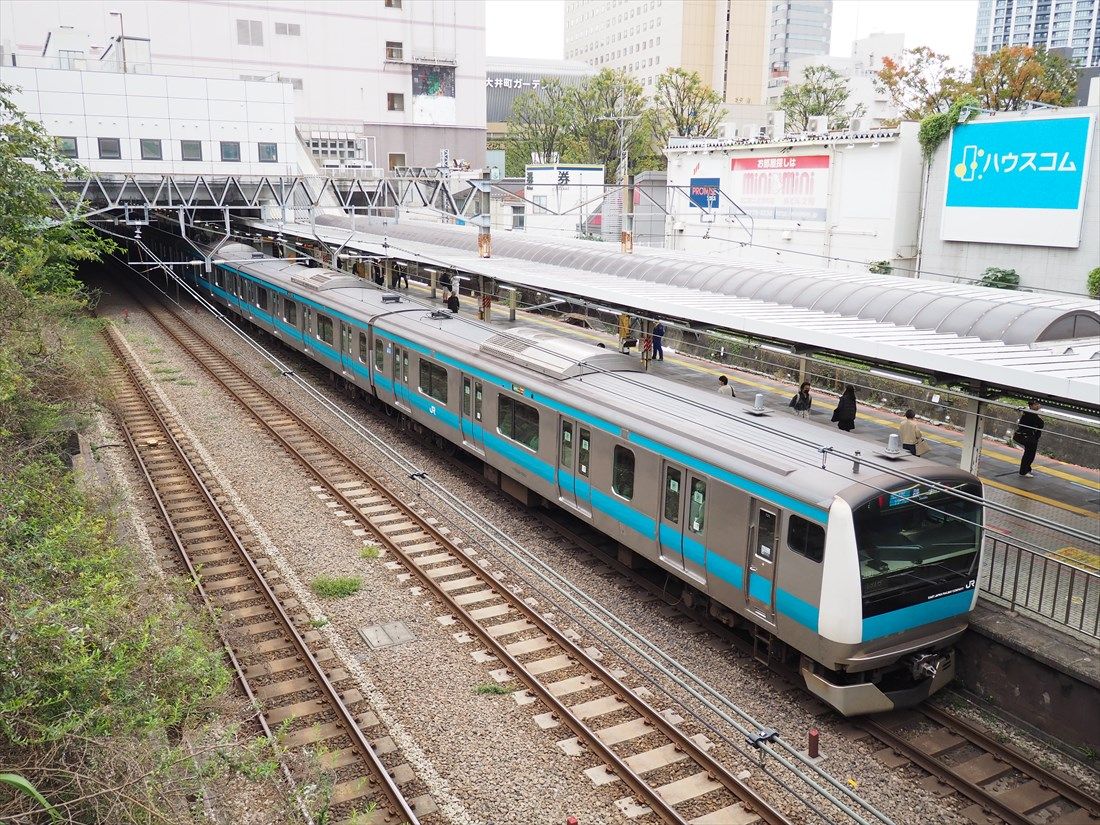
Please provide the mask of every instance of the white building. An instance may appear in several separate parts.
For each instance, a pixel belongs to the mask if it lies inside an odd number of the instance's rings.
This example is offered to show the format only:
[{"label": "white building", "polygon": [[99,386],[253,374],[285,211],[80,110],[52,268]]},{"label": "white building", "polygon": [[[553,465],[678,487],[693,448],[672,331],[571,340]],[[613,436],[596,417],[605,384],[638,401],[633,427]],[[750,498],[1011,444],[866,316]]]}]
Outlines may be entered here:
[{"label": "white building", "polygon": [[293,89],[280,83],[82,70],[78,68],[25,68],[0,65],[0,83],[16,87],[13,103],[55,136],[63,153],[96,173],[171,173],[269,175],[296,174],[299,169],[300,147],[295,135]]},{"label": "white building", "polygon": [[975,33],[975,53],[990,54],[1005,46],[1024,45],[1047,49],[1072,49],[1072,59],[1082,67],[1100,67],[1100,0],[979,0]]},{"label": "white building", "polygon": [[321,160],[351,160],[389,168],[399,165],[436,165],[441,148],[477,167],[483,163],[485,144],[485,59],[484,4],[479,0],[376,0],[331,4],[273,0],[209,2],[174,0],[7,0],[0,5],[0,45],[4,64],[34,68],[87,67],[125,67],[127,73],[255,81],[266,79],[284,83],[293,91],[297,129]]},{"label": "white building", "polygon": [[846,133],[749,142],[742,140],[674,140],[668,148],[668,246],[730,259],[865,271],[872,261],[899,270],[915,268],[922,166],[916,123],[903,123],[898,129],[856,134]]},{"label": "white building", "polygon": [[900,58],[904,50],[904,34],[875,33],[854,42],[850,56],[844,57],[828,55],[798,57],[790,62],[789,77],[769,85],[768,105],[773,109],[777,106],[784,87],[789,84],[797,84],[804,81],[806,70],[812,66],[824,65],[833,69],[845,78],[850,94],[848,104],[849,108],[859,105],[863,106],[868,125],[879,127],[884,121],[897,118],[898,114],[887,94],[875,86],[876,73],[881,70],[883,57]]},{"label": "white building", "polygon": [[730,105],[760,105],[763,101],[770,5],[766,0],[737,0],[733,3],[710,0],[565,0],[565,59],[583,61],[597,68],[622,69],[639,80],[649,95],[655,91],[657,79],[666,68],[677,67],[696,72]]}]

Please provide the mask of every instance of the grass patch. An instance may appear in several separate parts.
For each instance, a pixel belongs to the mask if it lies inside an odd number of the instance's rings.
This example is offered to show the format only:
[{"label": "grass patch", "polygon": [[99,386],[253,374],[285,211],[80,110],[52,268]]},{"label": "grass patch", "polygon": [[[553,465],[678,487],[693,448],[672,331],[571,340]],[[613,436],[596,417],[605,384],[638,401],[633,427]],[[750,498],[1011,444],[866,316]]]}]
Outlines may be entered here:
[{"label": "grass patch", "polygon": [[475,687],[475,693],[481,695],[506,695],[512,691],[500,684],[494,683],[484,683]]},{"label": "grass patch", "polygon": [[325,626],[330,622],[326,619],[314,619],[309,622],[310,627],[317,629],[323,628]]},{"label": "grass patch", "polygon": [[311,588],[318,597],[325,598],[341,598],[353,595],[361,590],[361,581],[359,577],[351,576],[336,577],[318,576],[311,584]]},{"label": "grass patch", "polygon": [[363,547],[360,551],[360,557],[364,559],[376,559],[380,557],[381,551],[377,545],[370,545]]}]

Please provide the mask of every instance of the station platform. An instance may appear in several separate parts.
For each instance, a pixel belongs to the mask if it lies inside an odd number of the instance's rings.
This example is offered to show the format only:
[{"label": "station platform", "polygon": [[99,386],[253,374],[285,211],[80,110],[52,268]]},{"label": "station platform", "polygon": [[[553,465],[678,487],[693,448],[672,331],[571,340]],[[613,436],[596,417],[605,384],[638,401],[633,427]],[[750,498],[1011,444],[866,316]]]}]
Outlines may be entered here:
[{"label": "station platform", "polygon": [[[1018,471],[1022,450],[986,436],[982,452],[980,475],[990,498],[1024,512],[1094,534],[1100,524],[1100,471],[1037,456],[1033,469],[1036,478],[1021,477]],[[666,348],[664,361],[650,361],[649,371],[692,386],[717,389],[717,376],[726,375],[738,394],[731,404],[752,404],[755,394],[763,393],[765,405],[779,416],[791,414],[787,404],[796,390],[796,385]],[[569,324],[540,313],[517,309],[517,320],[509,323],[499,307],[494,309],[493,325],[503,328],[511,326],[537,326],[565,336],[614,348],[618,342],[614,335]],[[869,445],[882,446],[904,418],[896,413],[878,408],[861,400],[854,435],[866,439]],[[923,457],[957,468],[960,460],[961,434],[956,430],[920,420],[921,430],[934,449]],[[1049,541],[1043,546],[1072,560],[1100,571],[1100,547],[1050,546]],[[825,428],[836,427],[829,419],[838,399],[836,395],[816,389],[810,419]],[[1028,525],[1005,518],[997,527],[1022,539],[1037,541],[1043,534]],[[424,300],[430,295],[427,287],[413,280],[408,290]],[[462,314],[476,315],[472,302],[464,297]]]}]

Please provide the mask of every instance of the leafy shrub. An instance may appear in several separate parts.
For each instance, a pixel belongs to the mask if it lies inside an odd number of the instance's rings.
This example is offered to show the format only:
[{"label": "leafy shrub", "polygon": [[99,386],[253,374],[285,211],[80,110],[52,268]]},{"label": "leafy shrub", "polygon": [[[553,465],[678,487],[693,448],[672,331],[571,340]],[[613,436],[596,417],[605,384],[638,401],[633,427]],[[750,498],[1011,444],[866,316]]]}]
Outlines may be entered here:
[{"label": "leafy shrub", "polygon": [[1100,298],[1100,266],[1092,269],[1087,277],[1087,293],[1092,298]]},{"label": "leafy shrub", "polygon": [[1014,269],[1007,269],[995,267],[989,267],[983,273],[978,284],[985,287],[1014,290],[1019,286],[1019,277]]}]

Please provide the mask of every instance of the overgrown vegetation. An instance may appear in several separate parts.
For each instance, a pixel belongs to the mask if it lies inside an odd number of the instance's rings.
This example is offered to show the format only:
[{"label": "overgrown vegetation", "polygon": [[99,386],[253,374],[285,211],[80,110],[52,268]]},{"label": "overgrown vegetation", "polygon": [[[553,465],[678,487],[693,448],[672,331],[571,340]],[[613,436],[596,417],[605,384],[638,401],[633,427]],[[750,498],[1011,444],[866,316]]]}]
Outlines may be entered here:
[{"label": "overgrown vegetation", "polygon": [[485,683],[475,687],[475,693],[479,695],[507,695],[512,691],[501,684],[493,683]]},{"label": "overgrown vegetation", "polygon": [[997,267],[989,267],[984,270],[979,281],[979,285],[986,287],[1014,290],[1018,287],[1020,281],[1019,276],[1015,270]]},{"label": "overgrown vegetation", "polygon": [[326,576],[320,576],[315,578],[311,584],[311,588],[318,597],[329,599],[344,598],[358,593],[361,588],[361,581],[359,577],[351,576],[332,577]]},{"label": "overgrown vegetation", "polygon": [[25,118],[10,102],[10,88],[0,86],[0,355],[0,761],[9,791],[0,795],[0,821],[46,821],[46,803],[66,822],[175,822],[187,817],[196,771],[191,755],[170,740],[228,685],[226,666],[185,604],[142,579],[131,552],[118,542],[109,508],[84,490],[63,460],[64,446],[92,409],[110,363],[87,311],[93,300],[76,277],[76,264],[105,255],[113,246],[84,224],[65,222],[51,195],[74,169],[41,127]]},{"label": "overgrown vegetation", "polygon": [[1088,274],[1086,284],[1087,294],[1092,298],[1100,298],[1100,266],[1092,269]]}]

